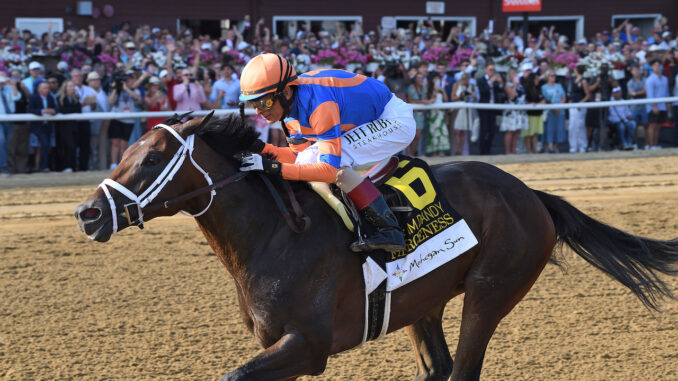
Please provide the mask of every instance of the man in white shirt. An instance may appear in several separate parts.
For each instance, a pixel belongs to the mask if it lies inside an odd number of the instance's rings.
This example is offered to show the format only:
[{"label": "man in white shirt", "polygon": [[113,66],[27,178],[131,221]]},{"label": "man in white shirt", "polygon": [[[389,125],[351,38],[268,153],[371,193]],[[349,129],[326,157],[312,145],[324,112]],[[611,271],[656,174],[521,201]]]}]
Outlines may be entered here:
[{"label": "man in white shirt", "polygon": [[209,101],[214,108],[231,109],[237,108],[238,102],[239,102],[238,98],[240,94],[240,82],[235,73],[233,67],[229,64],[225,64],[222,68],[222,77],[214,83],[211,93],[209,97]]}]

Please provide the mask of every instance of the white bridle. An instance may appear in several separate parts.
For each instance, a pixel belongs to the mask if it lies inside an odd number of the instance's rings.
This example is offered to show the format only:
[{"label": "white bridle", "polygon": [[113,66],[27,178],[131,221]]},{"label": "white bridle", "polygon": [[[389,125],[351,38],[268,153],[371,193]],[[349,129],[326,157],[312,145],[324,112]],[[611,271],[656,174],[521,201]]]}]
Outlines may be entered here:
[{"label": "white bridle", "polygon": [[[190,135],[185,140],[171,127],[164,124],[159,124],[155,127],[161,127],[169,131],[181,144],[180,148],[153,183],[142,193],[138,196],[124,186],[113,180],[108,178],[104,180],[99,186],[104,191],[109,203],[113,220],[113,234],[117,233],[118,229],[116,206],[108,187],[112,187],[134,202],[124,205],[126,212],[128,221],[131,226],[136,223],[143,228],[143,218],[142,209],[153,201],[153,200],[162,190],[167,183],[172,180],[175,175],[182,165],[187,155],[194,167],[202,173],[209,186],[213,183],[208,173],[199,166],[194,160],[192,156],[194,148],[194,139],[195,135]],[[211,205],[216,192],[215,190],[211,190],[209,203],[202,211],[196,214],[189,214],[181,211],[182,214],[193,217],[197,217],[205,213]],[[128,206],[136,206],[138,214],[138,218],[131,222]]]}]

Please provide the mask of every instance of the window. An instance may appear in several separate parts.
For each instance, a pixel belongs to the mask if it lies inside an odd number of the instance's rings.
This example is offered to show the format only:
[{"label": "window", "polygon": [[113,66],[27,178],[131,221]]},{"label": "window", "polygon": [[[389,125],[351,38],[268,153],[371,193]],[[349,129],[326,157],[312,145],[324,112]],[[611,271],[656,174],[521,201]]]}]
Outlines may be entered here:
[{"label": "window", "polygon": [[611,26],[613,29],[617,27],[625,21],[623,20],[629,19],[630,23],[634,26],[639,27],[641,36],[649,37],[656,23],[662,16],[661,14],[623,14],[621,15],[612,15],[612,21]]},{"label": "window", "polygon": [[396,24],[396,28],[401,28],[408,29],[412,23],[416,24],[426,20],[431,19],[436,29],[441,35],[443,39],[447,38],[450,29],[454,26],[458,26],[463,33],[475,36],[476,34],[476,17],[468,17],[426,16],[395,16]]},{"label": "window", "polygon": [[332,33],[336,31],[336,22],[340,22],[345,29],[351,30],[355,22],[362,22],[362,16],[273,16],[273,27],[272,34],[277,35],[280,39],[287,37],[294,40],[305,31],[309,31],[317,35],[319,31],[324,30]]},{"label": "window", "polygon": [[[560,35],[564,35],[568,37],[570,44],[579,39],[584,38],[584,16],[534,16],[530,15],[528,21],[528,32],[535,36],[535,37],[539,35],[541,28],[545,27],[549,28],[551,25],[555,25],[555,29]],[[510,16],[508,19],[509,28],[513,30],[518,30],[522,28],[523,22],[523,16]]]},{"label": "window", "polygon": [[21,31],[27,29],[37,36],[41,36],[43,32],[44,33],[48,31],[48,24],[51,23],[52,25],[51,32],[63,32],[64,28],[63,27],[64,23],[62,18],[21,18],[17,17],[19,18],[15,18],[15,27]]}]

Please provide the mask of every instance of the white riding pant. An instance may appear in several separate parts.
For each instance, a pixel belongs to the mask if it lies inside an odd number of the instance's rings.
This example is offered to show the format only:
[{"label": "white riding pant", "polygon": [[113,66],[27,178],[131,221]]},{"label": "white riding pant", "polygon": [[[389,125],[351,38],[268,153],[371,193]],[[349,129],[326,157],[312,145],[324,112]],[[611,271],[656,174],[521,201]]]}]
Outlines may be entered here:
[{"label": "white riding pant", "polygon": [[[344,132],[341,139],[341,167],[355,167],[363,164],[381,161],[405,149],[413,141],[416,131],[416,125],[413,115],[412,107],[397,97],[393,95],[377,120],[358,126],[351,130]],[[318,144],[313,144],[298,154],[295,164],[310,164],[319,162]]]}]

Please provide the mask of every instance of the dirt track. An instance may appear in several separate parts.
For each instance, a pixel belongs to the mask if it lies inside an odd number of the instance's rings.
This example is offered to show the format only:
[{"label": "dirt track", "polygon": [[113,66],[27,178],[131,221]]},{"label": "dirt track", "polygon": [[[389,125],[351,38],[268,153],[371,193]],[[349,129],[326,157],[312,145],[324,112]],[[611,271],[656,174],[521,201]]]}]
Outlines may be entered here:
[{"label": "dirt track", "polygon": [[[239,319],[233,281],[209,248],[191,218],[175,217],[152,221],[144,231],[127,229],[105,244],[93,243],[78,231],[71,210],[92,191],[104,174],[98,173],[79,178],[55,174],[0,179],[0,347],[0,380],[62,379],[216,379],[260,350]],[[488,348],[482,376],[487,380],[678,380],[678,302],[665,303],[663,314],[651,314],[628,291],[567,250],[568,274],[549,265],[528,295],[500,324]],[[591,216],[637,234],[666,239],[678,236],[678,156],[535,163],[499,164],[501,168],[519,177],[531,187],[560,195]],[[379,341],[331,358],[322,380],[409,380],[414,376],[415,365],[408,338],[401,330]],[[462,296],[447,305],[445,329],[452,353],[456,345]],[[678,278],[668,280],[673,291],[678,293]]]}]

